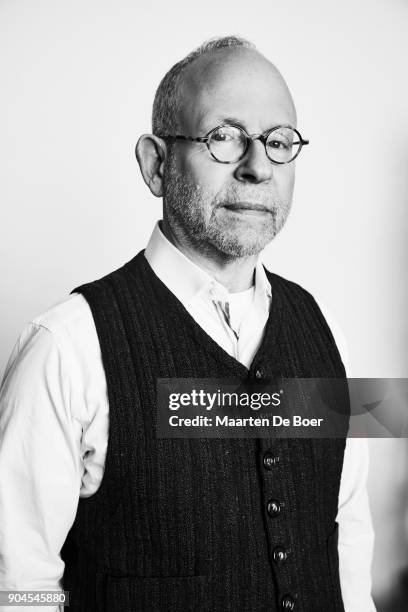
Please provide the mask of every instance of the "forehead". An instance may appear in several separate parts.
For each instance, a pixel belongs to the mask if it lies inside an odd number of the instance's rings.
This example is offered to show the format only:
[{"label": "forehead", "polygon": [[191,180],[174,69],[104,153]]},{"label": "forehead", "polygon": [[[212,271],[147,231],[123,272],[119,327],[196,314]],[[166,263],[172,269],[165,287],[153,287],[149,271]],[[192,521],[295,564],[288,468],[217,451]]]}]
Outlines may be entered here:
[{"label": "forehead", "polygon": [[179,96],[179,118],[180,127],[191,134],[201,134],[224,122],[233,121],[240,124],[251,133],[262,132],[277,124],[296,124],[296,114],[291,96],[286,84],[276,67],[257,52],[251,49],[239,48],[216,51],[197,59],[188,67],[183,75]]}]

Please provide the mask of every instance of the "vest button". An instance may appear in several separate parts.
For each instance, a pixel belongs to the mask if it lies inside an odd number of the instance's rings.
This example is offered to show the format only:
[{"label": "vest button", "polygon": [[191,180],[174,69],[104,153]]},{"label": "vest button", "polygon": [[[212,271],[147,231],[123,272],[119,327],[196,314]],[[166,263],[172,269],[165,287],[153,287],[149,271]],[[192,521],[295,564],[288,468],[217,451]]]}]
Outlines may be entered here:
[{"label": "vest button", "polygon": [[265,469],[270,470],[279,462],[280,458],[277,454],[276,456],[272,451],[266,451],[263,457],[263,464]]},{"label": "vest button", "polygon": [[272,499],[271,501],[270,499],[267,505],[267,511],[270,517],[274,518],[275,517],[279,515],[282,509],[283,505],[283,504],[276,500]]},{"label": "vest button", "polygon": [[255,376],[257,379],[261,379],[264,378],[264,373],[262,369],[261,368],[257,368],[255,371]]},{"label": "vest button", "polygon": [[273,559],[276,564],[281,564],[287,560],[290,551],[282,547],[278,546],[273,551]]},{"label": "vest button", "polygon": [[290,595],[285,595],[282,599],[281,604],[281,608],[282,610],[286,610],[293,611],[295,608],[295,602],[294,598]]}]

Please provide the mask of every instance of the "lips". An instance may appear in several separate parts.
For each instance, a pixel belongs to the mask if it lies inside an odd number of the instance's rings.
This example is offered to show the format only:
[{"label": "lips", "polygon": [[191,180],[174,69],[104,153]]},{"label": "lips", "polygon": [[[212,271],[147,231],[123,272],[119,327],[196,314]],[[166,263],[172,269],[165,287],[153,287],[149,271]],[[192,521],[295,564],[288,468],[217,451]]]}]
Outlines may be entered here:
[{"label": "lips", "polygon": [[222,206],[223,207],[234,212],[249,213],[270,213],[272,212],[269,208],[264,205],[250,202],[229,202],[227,203],[223,203]]}]

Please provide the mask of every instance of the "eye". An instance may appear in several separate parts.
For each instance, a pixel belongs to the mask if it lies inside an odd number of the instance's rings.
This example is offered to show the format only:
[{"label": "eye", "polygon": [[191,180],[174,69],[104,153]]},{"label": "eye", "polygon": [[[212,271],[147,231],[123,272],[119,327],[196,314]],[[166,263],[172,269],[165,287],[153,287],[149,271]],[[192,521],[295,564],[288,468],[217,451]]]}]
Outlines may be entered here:
[{"label": "eye", "polygon": [[231,143],[239,141],[242,139],[242,134],[240,130],[233,126],[222,126],[213,132],[211,136],[211,140],[215,143]]},{"label": "eye", "polygon": [[268,140],[267,144],[269,148],[277,150],[284,150],[289,149],[292,145],[293,144],[284,139],[275,139]]},{"label": "eye", "polygon": [[214,141],[219,142],[227,142],[235,138],[234,137],[233,135],[227,132],[223,131],[218,131],[213,133],[212,138]]}]

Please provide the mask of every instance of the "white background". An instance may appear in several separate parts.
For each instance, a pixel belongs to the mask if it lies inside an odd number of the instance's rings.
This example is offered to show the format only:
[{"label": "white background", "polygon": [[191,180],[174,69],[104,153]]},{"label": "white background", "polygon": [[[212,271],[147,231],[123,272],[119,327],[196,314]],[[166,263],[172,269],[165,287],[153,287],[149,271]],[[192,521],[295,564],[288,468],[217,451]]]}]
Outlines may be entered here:
[{"label": "white background", "polygon": [[[408,377],[407,270],[408,174],[408,1],[400,0],[300,0],[172,2],[162,0],[150,3],[127,0],[16,1],[2,0],[0,4],[0,194],[1,212],[0,235],[0,372],[24,323],[68,294],[74,287],[116,269],[145,246],[155,220],[161,217],[161,204],[145,189],[132,152],[139,134],[150,130],[151,105],[156,87],[169,67],[208,37],[235,33],[249,38],[279,67],[291,88],[298,111],[298,129],[312,143],[303,150],[297,164],[297,182],[293,209],[285,229],[268,249],[264,259],[271,270],[302,284],[329,307],[342,327],[350,347],[351,375],[366,377]],[[374,592],[379,595],[393,589],[399,568],[408,565],[408,441],[374,440],[371,444],[370,494],[377,535],[374,565]]]}]

